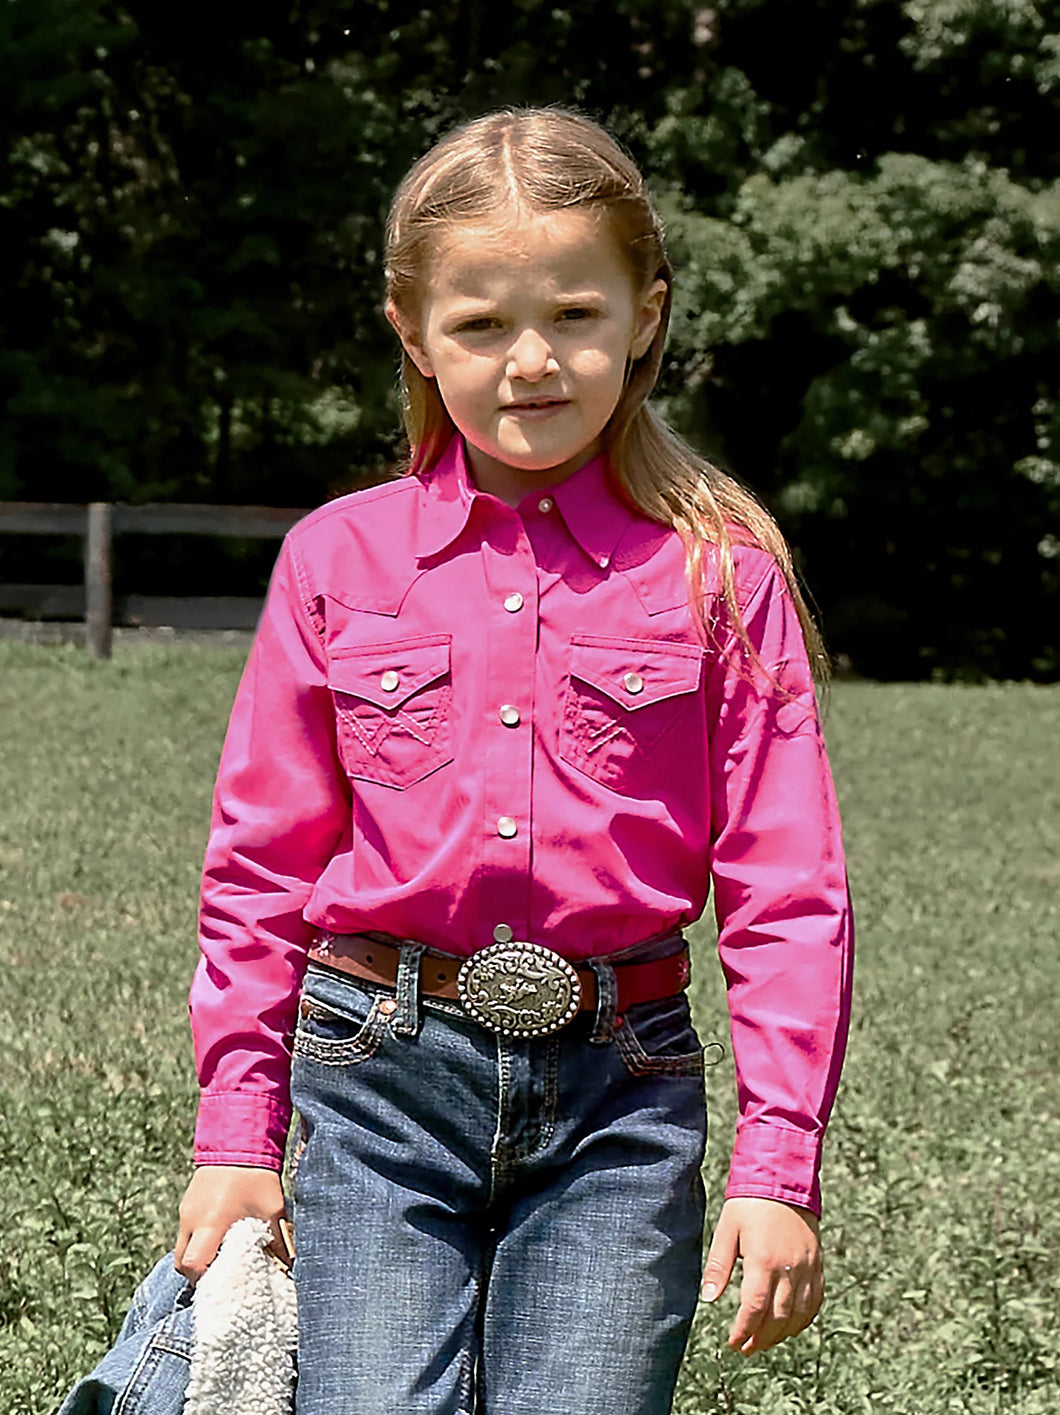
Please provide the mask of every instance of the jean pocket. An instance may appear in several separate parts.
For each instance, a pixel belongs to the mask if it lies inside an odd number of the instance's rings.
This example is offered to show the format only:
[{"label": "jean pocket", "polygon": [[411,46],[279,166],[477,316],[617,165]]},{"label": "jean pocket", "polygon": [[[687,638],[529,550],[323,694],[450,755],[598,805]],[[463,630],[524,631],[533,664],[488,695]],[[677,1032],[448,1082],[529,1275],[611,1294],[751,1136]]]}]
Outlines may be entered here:
[{"label": "jean pocket", "polygon": [[188,1308],[174,1313],[155,1329],[147,1342],[135,1367],[113,1406],[113,1415],[180,1415],[184,1408],[192,1353],[192,1311]]},{"label": "jean pocket", "polygon": [[[293,1056],[328,1066],[351,1066],[364,1062],[376,1053],[386,1032],[394,1009],[392,996],[386,993],[369,993],[343,981],[330,988],[328,1000],[323,1000],[304,989],[299,1002],[298,1015],[293,1042]],[[334,996],[340,990],[346,994],[340,1001]]]},{"label": "jean pocket", "polygon": [[669,998],[633,1004],[627,1009],[614,1033],[617,1050],[627,1070],[635,1076],[702,1076],[704,1072],[704,1052],[692,1021],[687,995],[682,993]]},{"label": "jean pocket", "polygon": [[604,784],[619,789],[634,788],[642,768],[657,787],[660,760],[655,752],[661,741],[679,727],[682,734],[705,731],[705,716],[696,691],[700,682],[703,653],[699,647],[677,643],[582,635],[572,639],[569,677],[560,732],[559,755],[583,773]]},{"label": "jean pocket", "polygon": [[340,758],[348,776],[403,790],[452,761],[452,684],[450,666],[450,634],[433,635],[335,650],[327,670],[336,716],[336,736]]}]

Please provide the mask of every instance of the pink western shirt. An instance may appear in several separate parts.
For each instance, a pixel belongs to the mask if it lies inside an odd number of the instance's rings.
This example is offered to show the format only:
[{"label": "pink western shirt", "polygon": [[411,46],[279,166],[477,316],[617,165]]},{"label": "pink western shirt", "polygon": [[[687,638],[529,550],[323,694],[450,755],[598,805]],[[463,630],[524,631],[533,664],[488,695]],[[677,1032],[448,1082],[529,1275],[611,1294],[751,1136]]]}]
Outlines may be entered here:
[{"label": "pink western shirt", "polygon": [[764,691],[736,652],[704,647],[689,610],[683,545],[676,533],[633,512],[611,491],[599,457],[557,487],[525,496],[516,510],[473,487],[458,437],[427,477],[397,480],[332,502],[303,519],[286,538],[234,706],[218,774],[201,900],[201,962],[192,987],[191,1012],[201,1090],[195,1160],[280,1168],[289,1116],[290,1041],[307,950],[316,931],[378,930],[465,956],[506,936],[544,943],[574,962],[619,950],[699,919],[713,878],[741,1112],[727,1193],[778,1198],[817,1208],[820,1145],[838,1080],[848,1018],[852,930],[837,809],[798,618],[775,561],[757,548],[736,548],[738,593],[759,659],[785,689]]}]

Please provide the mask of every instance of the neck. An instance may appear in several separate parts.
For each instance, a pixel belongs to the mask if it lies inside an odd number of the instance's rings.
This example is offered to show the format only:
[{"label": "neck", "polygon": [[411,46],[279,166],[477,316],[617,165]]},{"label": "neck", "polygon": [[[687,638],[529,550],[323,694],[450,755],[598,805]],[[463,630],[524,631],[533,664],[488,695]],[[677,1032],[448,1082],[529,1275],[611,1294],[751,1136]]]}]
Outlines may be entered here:
[{"label": "neck", "polygon": [[477,490],[494,496],[514,508],[526,495],[547,490],[559,485],[588,463],[599,452],[599,439],[577,455],[554,467],[533,470],[512,467],[497,460],[465,441],[467,466]]}]

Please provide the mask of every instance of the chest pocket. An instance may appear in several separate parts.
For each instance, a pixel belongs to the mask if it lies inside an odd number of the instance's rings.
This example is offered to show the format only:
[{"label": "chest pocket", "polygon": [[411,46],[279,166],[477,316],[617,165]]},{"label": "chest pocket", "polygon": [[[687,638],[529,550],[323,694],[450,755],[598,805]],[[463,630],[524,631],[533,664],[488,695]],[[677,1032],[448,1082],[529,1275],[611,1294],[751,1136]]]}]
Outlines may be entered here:
[{"label": "chest pocket", "polygon": [[335,705],[338,751],[348,776],[404,790],[452,760],[452,684],[450,668],[450,635],[440,634],[336,651],[328,667],[328,683]]},{"label": "chest pocket", "polygon": [[[648,787],[652,774],[660,772],[660,744],[678,729],[701,730],[702,712],[698,694],[703,654],[699,647],[674,643],[581,635],[572,640],[569,678],[560,733],[559,756],[593,779],[618,789]],[[671,739],[679,746],[679,735]]]}]

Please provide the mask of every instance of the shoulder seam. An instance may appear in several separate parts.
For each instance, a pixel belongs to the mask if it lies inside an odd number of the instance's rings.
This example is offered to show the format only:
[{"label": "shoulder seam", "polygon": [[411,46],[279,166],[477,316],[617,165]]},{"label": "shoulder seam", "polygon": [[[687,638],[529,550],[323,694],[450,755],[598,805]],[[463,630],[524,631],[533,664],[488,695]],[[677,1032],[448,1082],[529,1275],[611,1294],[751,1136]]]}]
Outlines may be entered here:
[{"label": "shoulder seam", "polygon": [[289,541],[289,551],[295,575],[300,603],[321,648],[321,652],[325,653],[324,633],[325,625],[313,598],[309,591],[308,579],[301,558],[293,541]]},{"label": "shoulder seam", "polygon": [[406,483],[410,484],[410,489],[419,485],[414,477],[402,477],[394,480],[363,488],[330,501],[316,508],[292,527],[289,535],[296,536],[307,533],[318,523],[328,520],[331,516],[352,509],[351,504],[355,502],[365,504],[406,491]]}]

